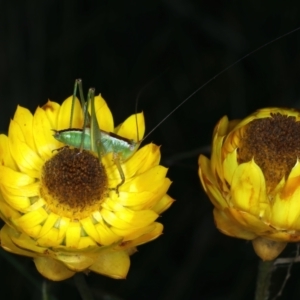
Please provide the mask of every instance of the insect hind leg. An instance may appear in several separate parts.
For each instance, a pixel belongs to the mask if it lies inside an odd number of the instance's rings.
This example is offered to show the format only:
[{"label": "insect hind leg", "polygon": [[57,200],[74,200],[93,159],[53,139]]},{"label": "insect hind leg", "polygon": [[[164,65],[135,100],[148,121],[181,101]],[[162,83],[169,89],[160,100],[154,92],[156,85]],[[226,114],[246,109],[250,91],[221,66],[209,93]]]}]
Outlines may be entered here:
[{"label": "insect hind leg", "polygon": [[115,164],[116,165],[121,178],[121,182],[114,188],[116,191],[119,197],[119,188],[124,184],[125,180],[125,175],[122,168],[119,155],[117,154],[119,153],[113,152],[113,160]]},{"label": "insect hind leg", "polygon": [[[113,151],[113,161],[117,168],[120,176],[121,178],[121,182],[117,184],[118,185],[114,188],[109,189],[111,190],[115,190],[119,197],[119,189],[125,182],[125,175],[121,165],[121,163],[119,155],[117,152]],[[105,151],[104,152],[103,146],[100,140],[97,140],[97,150],[100,164],[101,162],[101,157]]]}]

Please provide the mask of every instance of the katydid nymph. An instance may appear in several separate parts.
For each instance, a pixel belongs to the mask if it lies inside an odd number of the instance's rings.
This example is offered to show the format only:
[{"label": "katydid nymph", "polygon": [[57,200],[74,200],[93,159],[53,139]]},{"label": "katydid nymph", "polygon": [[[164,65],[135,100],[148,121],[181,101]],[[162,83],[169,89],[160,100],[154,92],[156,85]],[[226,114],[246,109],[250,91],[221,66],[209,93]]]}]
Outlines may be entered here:
[{"label": "katydid nymph", "polygon": [[[95,95],[95,89],[89,89],[87,101],[84,100],[82,85],[82,81],[78,78],[75,82],[74,89],[71,114],[70,125],[68,129],[57,131],[54,134],[55,139],[69,146],[94,152],[98,154],[99,160],[103,154],[113,153],[113,160],[117,168],[121,178],[121,182],[115,188],[116,192],[119,193],[119,188],[125,181],[125,176],[121,166],[121,163],[129,159],[138,149],[142,141],[137,141],[125,138],[114,133],[105,131],[100,129],[96,116],[94,99]],[[77,92],[77,88],[79,88],[79,94],[84,116],[84,121],[83,128],[78,129],[76,128],[72,128],[72,122],[74,105]],[[91,114],[89,115],[88,110],[89,104],[91,108]],[[137,129],[137,138],[139,137],[138,128]]]}]

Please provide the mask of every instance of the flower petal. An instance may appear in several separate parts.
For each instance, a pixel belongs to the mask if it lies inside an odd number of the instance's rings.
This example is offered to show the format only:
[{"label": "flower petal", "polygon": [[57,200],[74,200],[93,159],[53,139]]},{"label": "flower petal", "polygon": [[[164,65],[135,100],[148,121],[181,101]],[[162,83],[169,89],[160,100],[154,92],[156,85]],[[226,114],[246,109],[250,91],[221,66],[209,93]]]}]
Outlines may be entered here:
[{"label": "flower petal", "polygon": [[104,252],[100,252],[97,259],[93,265],[91,265],[89,269],[97,273],[111,277],[117,279],[122,279],[126,278],[130,265],[130,260],[127,252],[125,251],[102,251]]},{"label": "flower petal", "polygon": [[280,229],[294,229],[294,225],[295,223],[299,224],[300,212],[299,208],[300,186],[300,164],[298,160],[296,164],[293,168],[291,172],[281,193],[277,193],[274,200],[271,208],[272,210],[270,221],[275,228]]},{"label": "flower petal", "polygon": [[215,178],[214,177],[211,170],[210,160],[205,157],[206,156],[200,155],[199,160],[199,175],[202,185],[214,206],[218,209],[221,209],[227,207],[228,205],[219,188]]},{"label": "flower petal", "polygon": [[18,106],[14,116],[14,121],[18,123],[19,126],[22,131],[24,138],[26,142],[31,149],[36,151],[37,150],[33,137],[33,132],[34,134],[33,127],[33,117],[31,113],[28,109]]},{"label": "flower petal", "polygon": [[9,141],[8,137],[2,134],[0,134],[0,149],[1,165],[4,166],[5,166],[14,170],[17,170],[17,166],[10,152],[9,145]]},{"label": "flower petal", "polygon": [[73,108],[73,112],[72,123],[70,124],[71,120],[72,110],[72,104],[73,96],[70,96],[63,102],[58,113],[57,119],[57,123],[54,129],[59,130],[67,129],[72,128],[82,128],[83,124],[83,114],[81,106],[79,101],[76,97]]},{"label": "flower petal", "polygon": [[22,131],[19,125],[13,120],[11,120],[9,131],[9,146],[11,154],[21,171],[28,174],[32,177],[39,178],[40,172],[43,162],[36,152],[27,144]]},{"label": "flower petal", "polygon": [[34,257],[34,262],[37,269],[43,276],[50,280],[57,281],[59,281],[67,279],[71,277],[76,273],[72,271],[71,271],[58,261],[49,257],[36,257],[35,259]]},{"label": "flower petal", "polygon": [[42,158],[46,160],[53,156],[53,150],[59,148],[60,143],[56,140],[54,139],[52,130],[53,128],[50,123],[49,119],[47,117],[46,113],[43,109],[39,108],[37,108],[33,118],[33,129],[34,129],[33,133],[34,139],[37,149],[37,151]]},{"label": "flower petal", "polygon": [[[101,130],[103,130],[109,132],[114,132],[114,123],[113,119],[112,114],[105,101],[100,94],[100,95],[95,97],[95,108],[98,124]],[[91,112],[89,108],[90,114]]]},{"label": "flower petal", "polygon": [[145,122],[143,113],[137,113],[139,114],[132,115],[126,119],[123,123],[119,125],[116,131],[116,135],[117,134],[128,139],[133,140],[138,142],[141,141],[144,135],[145,131]]},{"label": "flower petal", "polygon": [[231,215],[227,209],[223,211],[215,209],[214,208],[213,214],[214,212],[214,218],[216,225],[217,228],[223,233],[230,236],[244,239],[248,240],[252,240],[256,237],[255,233],[252,232],[248,230],[242,226],[236,221],[231,217]]},{"label": "flower petal", "polygon": [[261,170],[254,160],[249,161],[251,162],[240,164],[234,173],[232,181],[231,191],[232,195],[232,204],[241,210],[250,212],[251,214],[262,217],[269,211],[269,203],[267,199],[266,188],[264,176]]},{"label": "flower petal", "polygon": [[175,200],[172,198],[167,194],[165,194],[161,199],[161,200],[156,203],[155,206],[152,207],[152,211],[153,209],[157,214],[161,214],[162,213],[166,210],[173,204]]},{"label": "flower petal", "polygon": [[58,103],[48,100],[48,102],[44,105],[42,107],[43,111],[44,110],[49,121],[52,129],[57,129],[57,121],[58,113],[60,109],[60,105]]}]

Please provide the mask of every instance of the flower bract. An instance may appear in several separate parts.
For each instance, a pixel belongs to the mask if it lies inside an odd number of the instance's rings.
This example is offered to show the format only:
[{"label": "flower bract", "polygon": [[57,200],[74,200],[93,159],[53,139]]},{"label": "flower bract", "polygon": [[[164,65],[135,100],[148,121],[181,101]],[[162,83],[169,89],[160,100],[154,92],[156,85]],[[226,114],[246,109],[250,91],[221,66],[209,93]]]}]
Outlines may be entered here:
[{"label": "flower bract", "polygon": [[217,228],[222,232],[227,235],[252,241],[256,253],[264,260],[272,260],[280,254],[288,242],[300,242],[300,161],[300,112],[292,109],[274,108],[268,108],[259,110],[243,120],[229,121],[226,116],[221,119],[216,126],[213,135],[211,160],[201,154],[199,158],[199,173],[202,185],[214,206],[214,217]]},{"label": "flower bract", "polygon": [[[160,148],[153,144],[145,145],[120,165],[126,178],[117,193],[115,188],[121,181],[118,169],[113,159],[113,153],[108,153],[99,159],[96,153],[65,146],[53,138],[53,131],[68,129],[70,124],[72,97],[68,97],[61,105],[55,102],[49,101],[42,107],[38,107],[34,114],[19,105],[10,124],[8,135],[0,134],[0,215],[6,224],[1,230],[1,246],[8,251],[33,258],[38,271],[50,280],[62,280],[68,278],[81,271],[92,271],[114,278],[125,278],[130,265],[129,256],[135,252],[137,246],[152,240],[161,235],[163,228],[161,223],[156,222],[157,217],[172,204],[173,199],[166,194],[171,182],[166,176],[167,169],[160,165]],[[133,115],[115,128],[112,115],[102,96],[96,96],[95,101],[96,115],[101,129],[129,139],[136,139],[138,123],[140,136],[144,134],[145,127],[143,113]],[[77,98],[74,106],[72,128],[83,128],[83,112]]]}]

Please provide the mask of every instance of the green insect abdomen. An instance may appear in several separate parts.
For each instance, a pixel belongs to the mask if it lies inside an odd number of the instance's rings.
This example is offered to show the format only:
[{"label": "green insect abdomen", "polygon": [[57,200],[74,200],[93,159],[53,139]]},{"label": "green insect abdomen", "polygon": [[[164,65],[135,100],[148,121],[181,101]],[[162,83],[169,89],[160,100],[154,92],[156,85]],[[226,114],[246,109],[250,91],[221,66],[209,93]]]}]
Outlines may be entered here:
[{"label": "green insect abdomen", "polygon": [[82,147],[85,150],[91,150],[91,141],[90,132],[89,128],[85,128],[84,135],[82,129],[69,129],[58,131],[55,132],[54,137],[59,141],[69,146],[74,146],[72,147],[78,148]]}]

